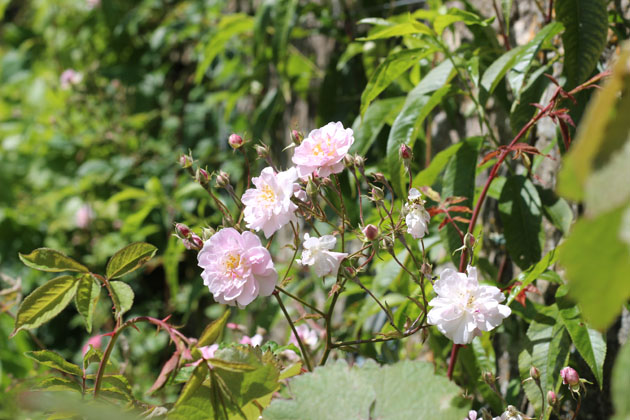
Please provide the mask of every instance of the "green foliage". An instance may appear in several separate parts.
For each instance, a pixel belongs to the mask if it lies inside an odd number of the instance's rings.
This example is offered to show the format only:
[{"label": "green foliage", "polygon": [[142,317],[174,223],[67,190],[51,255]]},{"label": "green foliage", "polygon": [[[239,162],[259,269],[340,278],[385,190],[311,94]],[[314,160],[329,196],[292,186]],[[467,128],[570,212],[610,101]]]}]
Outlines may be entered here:
[{"label": "green foliage", "polygon": [[133,304],[134,297],[134,293],[132,288],[127,284],[121,281],[112,281],[109,283],[112,291],[112,299],[114,304],[115,310],[115,314],[116,318],[121,319],[123,314],[130,310]]},{"label": "green foliage", "polygon": [[113,279],[121,277],[134,271],[137,269],[154,256],[157,251],[156,247],[147,243],[133,243],[116,252],[107,263],[106,273],[107,279]]},{"label": "green foliage", "polygon": [[59,354],[49,350],[42,350],[40,351],[34,351],[25,353],[25,355],[41,364],[75,376],[82,376],[82,371],[80,367],[67,361]]},{"label": "green foliage", "polygon": [[19,254],[21,260],[25,265],[38,270],[52,272],[57,272],[70,271],[88,273],[88,268],[79,263],[60,252],[53,249],[39,248],[27,255]]},{"label": "green foliage", "polygon": [[75,296],[75,305],[77,310],[83,318],[88,333],[91,333],[92,329],[93,317],[100,295],[101,287],[97,280],[93,278],[91,274],[86,274],[79,280]]},{"label": "green foliage", "polygon": [[630,341],[627,341],[618,354],[613,370],[612,377],[612,397],[615,408],[615,415],[614,420],[627,420],[630,416],[630,403],[626,397],[627,393],[627,387],[630,380]]}]

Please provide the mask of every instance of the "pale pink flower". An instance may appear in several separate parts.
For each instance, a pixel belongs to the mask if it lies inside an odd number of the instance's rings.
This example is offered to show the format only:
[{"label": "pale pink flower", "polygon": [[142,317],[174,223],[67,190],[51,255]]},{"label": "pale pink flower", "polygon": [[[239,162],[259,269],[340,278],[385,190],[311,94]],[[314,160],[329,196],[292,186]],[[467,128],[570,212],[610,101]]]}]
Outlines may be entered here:
[{"label": "pale pink flower", "polygon": [[428,228],[430,220],[430,216],[424,206],[425,201],[421,197],[420,192],[413,187],[409,192],[408,200],[404,207],[406,215],[405,218],[405,222],[407,226],[407,231],[414,239],[422,239],[428,232]]},{"label": "pale pink flower", "polygon": [[94,218],[95,216],[94,212],[89,204],[84,204],[79,208],[75,214],[75,222],[76,226],[82,229],[86,229]]},{"label": "pale pink flower", "polygon": [[323,277],[330,274],[336,277],[341,261],[349,255],[346,253],[334,252],[330,251],[335,247],[336,239],[333,235],[325,235],[319,238],[315,237],[311,237],[307,232],[304,236],[302,258],[295,261],[299,264],[313,266],[316,276]]},{"label": "pale pink flower", "polygon": [[198,256],[198,265],[204,269],[201,275],[204,281],[217,302],[234,306],[243,307],[252,302],[258,295],[269,296],[273,291],[278,277],[269,251],[263,247],[259,238],[254,234],[247,231],[240,234],[235,228],[226,228],[219,231],[206,241]]},{"label": "pale pink flower", "polygon": [[263,230],[264,234],[268,238],[279,229],[288,223],[296,220],[295,213],[297,206],[290,200],[294,193],[294,184],[297,178],[295,167],[283,172],[277,173],[270,167],[266,167],[258,177],[251,178],[255,188],[248,189],[243,195],[241,201],[245,205],[244,216],[248,228],[258,231]]},{"label": "pale pink flower", "polygon": [[295,149],[292,161],[297,166],[298,174],[300,178],[307,176],[315,172],[317,176],[325,178],[332,174],[341,172],[344,168],[344,159],[354,141],[353,132],[350,128],[344,129],[341,122],[331,123],[325,126],[311,131],[306,139]]},{"label": "pale pink flower", "polygon": [[474,410],[470,410],[468,416],[463,420],[477,420],[478,415],[476,411]]},{"label": "pale pink flower", "polygon": [[579,384],[580,380],[579,376],[576,370],[570,367],[564,367],[560,372],[561,377],[563,381],[563,384],[572,386],[577,385]]},{"label": "pale pink flower", "polygon": [[434,287],[437,297],[431,300],[428,304],[433,307],[428,314],[428,324],[436,325],[439,331],[449,338],[456,344],[466,344],[471,342],[475,336],[480,336],[483,331],[490,331],[502,323],[503,319],[510,315],[511,311],[509,306],[498,304],[506,299],[498,288],[491,286],[480,286],[477,279],[477,271],[475,267],[468,266],[468,274],[458,272],[452,269],[446,269],[440,274],[440,278],[435,282]]},{"label": "pale pink flower", "polygon": [[263,340],[263,336],[259,334],[255,334],[255,335],[251,337],[247,336],[243,336],[240,341],[240,344],[250,345],[254,347],[259,346],[262,344]]},{"label": "pale pink flower", "polygon": [[91,337],[90,337],[84,346],[83,345],[82,351],[83,357],[89,350],[90,346],[91,346],[96,349],[100,349],[102,344],[102,335],[96,335]]},{"label": "pale pink flower", "polygon": [[201,353],[202,357],[196,361],[186,365],[189,366],[195,366],[199,365],[202,361],[210,359],[215,357],[214,356],[217,349],[218,350],[219,346],[217,343],[207,346],[200,347],[199,350]]},{"label": "pale pink flower", "polygon": [[[302,324],[298,326],[297,325],[296,329],[298,336],[304,345],[313,350],[317,347],[319,339],[318,335],[316,331],[310,328],[306,324]],[[292,331],[289,342],[299,348],[299,344],[295,336]]]},{"label": "pale pink flower", "polygon": [[83,78],[82,74],[72,69],[67,69],[60,75],[60,80],[61,88],[65,90],[69,89],[71,86],[79,84]]}]

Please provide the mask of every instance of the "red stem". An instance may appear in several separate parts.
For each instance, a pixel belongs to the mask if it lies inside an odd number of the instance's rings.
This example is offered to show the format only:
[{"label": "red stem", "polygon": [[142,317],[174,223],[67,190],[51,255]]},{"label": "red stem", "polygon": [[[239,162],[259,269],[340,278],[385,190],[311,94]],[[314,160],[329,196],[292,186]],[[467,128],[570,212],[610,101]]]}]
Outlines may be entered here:
[{"label": "red stem", "polygon": [[452,380],[453,370],[454,372],[454,367],[456,362],[459,349],[462,346],[454,343],[452,349],[449,365],[447,373],[449,380]]}]

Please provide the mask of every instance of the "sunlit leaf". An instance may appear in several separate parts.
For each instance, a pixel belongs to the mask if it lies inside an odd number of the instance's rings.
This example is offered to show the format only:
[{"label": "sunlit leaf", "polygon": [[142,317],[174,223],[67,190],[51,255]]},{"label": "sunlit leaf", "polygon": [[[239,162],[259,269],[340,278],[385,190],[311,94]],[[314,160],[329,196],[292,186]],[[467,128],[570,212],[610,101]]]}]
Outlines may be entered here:
[{"label": "sunlit leaf", "polygon": [[83,265],[62,253],[53,249],[45,248],[39,248],[28,254],[19,254],[19,258],[25,265],[38,270],[52,272],[61,272],[65,271],[82,272],[86,273],[90,270]]},{"label": "sunlit leaf", "polygon": [[106,269],[106,274],[108,279],[112,279],[121,277],[129,273],[134,271],[154,256],[157,251],[157,248],[150,244],[142,242],[137,242],[124,247],[113,255],[108,262]]}]

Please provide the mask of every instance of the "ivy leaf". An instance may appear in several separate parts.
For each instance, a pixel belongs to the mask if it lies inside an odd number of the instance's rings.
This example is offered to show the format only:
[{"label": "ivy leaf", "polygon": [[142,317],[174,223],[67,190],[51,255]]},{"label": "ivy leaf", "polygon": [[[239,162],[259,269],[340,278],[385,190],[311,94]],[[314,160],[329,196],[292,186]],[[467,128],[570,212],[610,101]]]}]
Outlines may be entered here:
[{"label": "ivy leaf", "polygon": [[559,309],[560,317],[570,335],[572,340],[578,351],[590,368],[602,390],[603,385],[603,367],[607,348],[605,340],[601,333],[588,327],[582,317],[579,307],[566,297],[568,290],[567,286],[562,285],[556,293],[556,299]]},{"label": "ivy leaf", "polygon": [[298,418],[302,420],[377,418],[394,420],[399,419],[419,418],[419,413],[431,413],[430,418],[445,420],[460,420],[466,417],[469,405],[458,398],[463,392],[445,377],[436,375],[432,363],[405,361],[381,367],[369,359],[362,367],[349,367],[345,361],[341,360],[322,367],[318,367],[311,373],[303,374],[289,380],[293,399],[275,399],[263,413],[264,420],[292,420]]},{"label": "ivy leaf", "polygon": [[560,0],[555,3],[556,19],[563,23],[566,29],[562,37],[565,54],[563,69],[568,79],[568,88],[572,88],[583,82],[595,69],[598,61],[606,45],[608,26],[607,0]]},{"label": "ivy leaf", "polygon": [[83,373],[80,367],[72,363],[67,361],[60,355],[54,351],[46,350],[39,351],[30,351],[23,354],[43,365],[75,376],[82,376]]},{"label": "ivy leaf", "polygon": [[95,308],[100,296],[100,286],[89,273],[79,279],[75,299],[75,306],[82,317],[86,326],[87,332],[91,334],[92,328],[92,320]]},{"label": "ivy leaf", "polygon": [[124,247],[113,255],[108,262],[106,269],[106,275],[108,279],[118,278],[134,271],[155,255],[157,248],[150,244],[142,242],[136,242]]},{"label": "ivy leaf", "polygon": [[134,293],[131,287],[127,284],[121,281],[113,281],[109,283],[113,293],[112,299],[114,304],[115,310],[115,314],[116,318],[122,318],[122,315],[128,311],[132,307],[134,298]]},{"label": "ivy leaf", "polygon": [[61,272],[65,271],[82,272],[86,273],[90,270],[83,265],[59,251],[47,248],[39,248],[26,255],[20,253],[18,254],[21,261],[26,265],[37,270],[51,272]]},{"label": "ivy leaf", "polygon": [[11,335],[12,338],[19,331],[23,329],[32,329],[36,328],[55,317],[70,303],[75,294],[78,282],[76,278],[67,275],[52,279],[36,289],[24,299],[20,306],[16,317],[15,328]]},{"label": "ivy leaf", "polygon": [[207,346],[213,344],[221,338],[224,329],[228,319],[230,315],[230,311],[231,310],[227,309],[220,318],[214,321],[205,328],[200,337],[197,344],[198,347],[202,347]]},{"label": "ivy leaf", "polygon": [[504,185],[499,198],[499,211],[501,220],[503,224],[507,250],[514,262],[522,269],[526,269],[540,260],[544,235],[542,228],[542,204],[537,190],[532,182],[524,176],[520,175],[509,176]]}]

